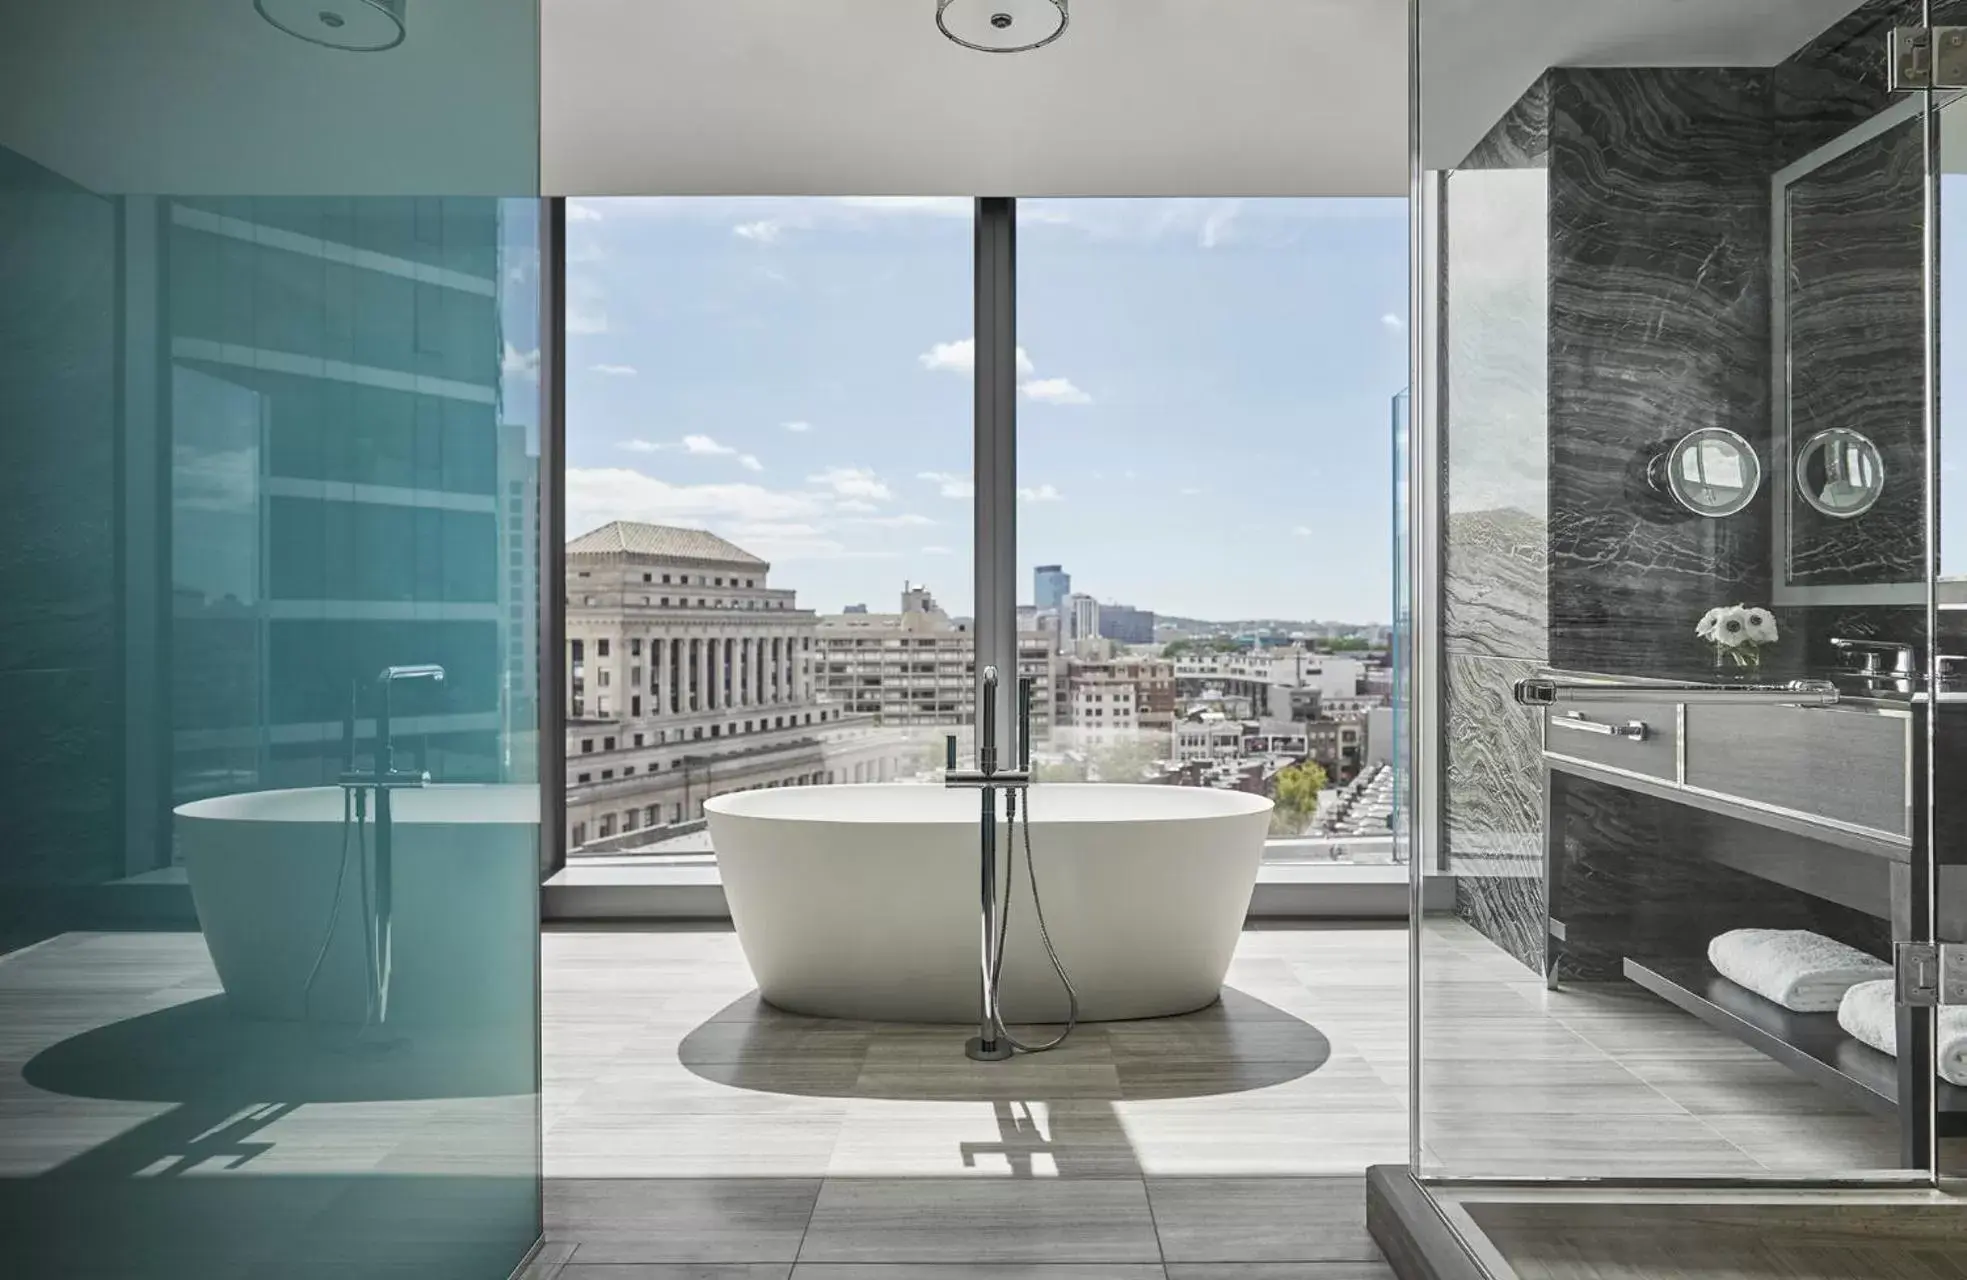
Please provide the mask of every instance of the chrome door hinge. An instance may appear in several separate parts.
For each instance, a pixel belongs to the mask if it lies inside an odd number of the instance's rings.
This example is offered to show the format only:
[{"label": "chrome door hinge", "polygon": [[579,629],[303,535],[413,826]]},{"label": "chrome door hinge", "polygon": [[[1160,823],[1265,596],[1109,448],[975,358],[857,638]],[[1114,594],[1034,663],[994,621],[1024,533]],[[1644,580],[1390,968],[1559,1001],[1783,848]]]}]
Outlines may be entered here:
[{"label": "chrome door hinge", "polygon": [[1912,1007],[1956,1006],[1967,1005],[1967,944],[1902,943],[1894,944],[1897,1003]]},{"label": "chrome door hinge", "polygon": [[1893,91],[1967,88],[1967,27],[1897,27],[1892,31],[1888,73],[1889,88]]}]

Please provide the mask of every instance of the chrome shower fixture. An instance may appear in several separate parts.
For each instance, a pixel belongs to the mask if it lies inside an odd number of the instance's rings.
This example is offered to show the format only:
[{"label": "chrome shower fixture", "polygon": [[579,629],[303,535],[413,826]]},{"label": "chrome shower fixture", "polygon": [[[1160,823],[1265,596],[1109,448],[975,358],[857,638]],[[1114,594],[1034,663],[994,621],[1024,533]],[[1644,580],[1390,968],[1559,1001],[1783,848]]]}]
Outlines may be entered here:
[{"label": "chrome shower fixture", "polygon": [[355,52],[375,52],[394,48],[405,40],[405,0],[254,0],[254,7],[265,20],[286,33],[321,46]]},{"label": "chrome shower fixture", "polygon": [[937,26],[948,39],[968,49],[992,53],[1011,53],[1033,50],[1051,43],[1064,33],[1069,23],[1068,0],[937,0]]}]

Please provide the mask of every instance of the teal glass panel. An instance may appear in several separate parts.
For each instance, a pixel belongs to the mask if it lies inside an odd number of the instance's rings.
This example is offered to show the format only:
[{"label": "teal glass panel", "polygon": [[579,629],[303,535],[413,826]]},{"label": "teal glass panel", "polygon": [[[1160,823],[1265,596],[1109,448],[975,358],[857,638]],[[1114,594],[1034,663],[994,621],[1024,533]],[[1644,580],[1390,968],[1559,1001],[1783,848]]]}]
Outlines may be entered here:
[{"label": "teal glass panel", "polygon": [[93,0],[23,14],[0,49],[0,601],[0,787],[9,829],[0,846],[0,1274],[123,1278],[398,1276],[504,1280],[539,1239],[537,577],[539,459],[536,3],[408,3],[401,46],[367,55],[296,40],[241,4],[186,6]]}]

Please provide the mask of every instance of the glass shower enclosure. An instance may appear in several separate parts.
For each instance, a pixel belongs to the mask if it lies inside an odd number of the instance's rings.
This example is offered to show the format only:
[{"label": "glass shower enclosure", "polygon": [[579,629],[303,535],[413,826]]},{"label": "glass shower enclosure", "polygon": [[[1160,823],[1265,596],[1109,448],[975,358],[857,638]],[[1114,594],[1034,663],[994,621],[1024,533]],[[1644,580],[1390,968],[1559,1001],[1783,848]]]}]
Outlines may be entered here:
[{"label": "glass shower enclosure", "polygon": [[1962,233],[1967,122],[1947,83],[1959,6],[1892,2],[1797,4],[1746,23],[1706,5],[1642,14],[1618,6],[1519,5],[1520,22],[1492,23],[1458,0],[1415,4],[1415,465],[1416,791],[1440,793],[1416,837],[1416,873],[1455,876],[1455,911],[1415,917],[1414,1169],[1478,1253],[1524,1225],[1469,1209],[1591,1183],[1710,1203],[1726,1188],[1841,1187],[1917,1197],[1956,1171],[1967,1106],[1948,944],[1961,938],[1956,661],[1967,622],[1959,537],[1944,517],[1960,468],[1947,460],[1951,241]]}]

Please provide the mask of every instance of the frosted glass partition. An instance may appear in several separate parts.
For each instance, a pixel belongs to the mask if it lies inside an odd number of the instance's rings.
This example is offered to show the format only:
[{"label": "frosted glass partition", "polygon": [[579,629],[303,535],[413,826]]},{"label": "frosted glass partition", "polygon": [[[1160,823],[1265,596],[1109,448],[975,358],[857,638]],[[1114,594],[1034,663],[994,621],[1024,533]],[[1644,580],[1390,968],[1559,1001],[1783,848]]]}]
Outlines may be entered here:
[{"label": "frosted glass partition", "polygon": [[0,777],[10,832],[0,848],[0,1236],[8,1273],[134,1278],[232,1275],[505,1278],[540,1237],[537,924],[538,272],[536,17],[532,0],[410,4],[405,43],[385,53],[356,54],[294,39],[243,5],[54,5],[24,20],[0,52],[0,665]]}]

